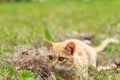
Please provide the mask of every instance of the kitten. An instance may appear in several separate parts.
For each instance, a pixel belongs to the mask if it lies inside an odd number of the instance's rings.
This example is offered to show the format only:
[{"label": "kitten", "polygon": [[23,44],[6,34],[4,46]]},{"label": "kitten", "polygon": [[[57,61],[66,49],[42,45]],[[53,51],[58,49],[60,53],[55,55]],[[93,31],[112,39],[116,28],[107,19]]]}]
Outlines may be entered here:
[{"label": "kitten", "polygon": [[108,44],[112,42],[116,42],[116,40],[111,38],[109,39],[107,39],[100,44],[101,45],[97,47],[93,47],[89,45],[83,41],[82,41],[75,39],[69,39],[62,42],[55,43],[47,40],[45,41],[46,43],[46,45],[49,51],[50,51],[49,58],[56,69],[68,71],[72,70],[75,66],[76,67],[80,70],[81,73],[82,71],[83,76],[86,76],[87,74],[88,66],[91,65],[95,67],[96,67],[96,61],[97,53],[103,50],[104,50],[104,49]]}]

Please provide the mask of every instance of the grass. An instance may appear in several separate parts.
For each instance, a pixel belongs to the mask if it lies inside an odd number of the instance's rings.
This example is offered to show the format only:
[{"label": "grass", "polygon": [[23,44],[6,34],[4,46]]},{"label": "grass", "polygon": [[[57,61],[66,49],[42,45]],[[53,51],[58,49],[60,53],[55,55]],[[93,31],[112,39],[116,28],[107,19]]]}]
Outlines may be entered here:
[{"label": "grass", "polygon": [[0,52],[2,53],[11,50],[11,46],[17,45],[20,44],[28,44],[32,42],[36,39],[41,39],[41,40],[45,39],[44,31],[44,27],[50,27],[50,30],[49,30],[51,34],[59,34],[66,31],[79,31],[87,30],[94,34],[98,34],[96,35],[103,37],[101,38],[108,37],[113,37],[114,35],[118,37],[119,37],[119,30],[120,26],[119,19],[120,15],[119,6],[120,1],[118,0],[117,0],[109,2],[110,1],[93,1],[89,2],[69,1],[52,1],[54,2],[47,1],[39,3],[1,3],[0,6],[0,35],[0,46],[1,44]]},{"label": "grass", "polygon": [[[38,45],[43,45],[43,40],[47,39],[46,38],[54,41],[58,41],[58,38],[55,38],[54,35],[62,34],[67,31],[70,32],[74,31],[81,32],[86,30],[93,34],[95,34],[95,42],[92,43],[96,45],[100,43],[99,42],[108,37],[112,37],[116,38],[120,41],[120,35],[119,37],[120,31],[120,11],[119,9],[120,5],[120,1],[118,0],[105,0],[77,1],[78,0],[73,1],[65,0],[67,1],[59,0],[53,0],[55,1],[51,1],[35,2],[31,2],[27,3],[23,2],[17,3],[0,3],[0,54],[8,52],[12,52],[14,49],[14,47],[20,44],[29,44],[31,45],[39,41]],[[120,45],[118,44],[111,44],[106,50],[106,51],[102,53],[104,54],[105,52],[105,59],[107,55],[107,59],[109,58],[113,60],[114,59],[113,55],[115,56],[119,56],[120,58],[120,48],[119,50]],[[106,53],[109,53],[109,55],[107,54]]]}]

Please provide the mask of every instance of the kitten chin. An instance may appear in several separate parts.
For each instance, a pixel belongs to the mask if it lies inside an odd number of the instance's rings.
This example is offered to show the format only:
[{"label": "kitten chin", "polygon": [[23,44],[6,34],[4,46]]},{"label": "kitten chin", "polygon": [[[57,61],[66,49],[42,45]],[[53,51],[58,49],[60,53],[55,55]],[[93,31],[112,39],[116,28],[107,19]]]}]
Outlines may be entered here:
[{"label": "kitten chin", "polygon": [[60,70],[61,71],[66,70],[64,71],[68,71],[72,70],[73,66],[68,66],[70,67],[64,66],[60,66],[56,65],[55,68],[56,69]]}]

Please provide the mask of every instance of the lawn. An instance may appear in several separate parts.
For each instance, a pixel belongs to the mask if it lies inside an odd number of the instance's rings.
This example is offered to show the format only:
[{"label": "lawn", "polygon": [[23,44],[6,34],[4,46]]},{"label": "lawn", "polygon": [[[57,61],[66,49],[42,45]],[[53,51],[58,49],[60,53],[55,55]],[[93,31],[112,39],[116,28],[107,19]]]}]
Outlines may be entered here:
[{"label": "lawn", "polygon": [[[0,3],[0,56],[4,53],[13,52],[15,46],[22,45],[20,44],[31,45],[38,43],[37,46],[42,46],[45,44],[43,43],[45,39],[50,39],[54,41],[59,41],[59,38],[55,36],[59,35],[59,37],[64,37],[65,40],[67,38],[62,35],[66,32],[77,32],[79,33],[83,31],[87,31],[95,36],[94,41],[93,39],[92,44],[97,45],[103,40],[109,37],[112,37],[117,39],[120,40],[120,1],[118,0],[88,0],[81,1],[77,0],[73,1],[67,0],[66,1],[62,0],[55,0],[51,1],[47,0],[49,1],[36,2],[32,2],[8,3]],[[107,56],[108,62],[108,63],[114,60],[115,56],[120,57],[120,45],[118,44],[110,44],[105,51],[101,53],[105,56]],[[119,76],[120,78],[120,75],[117,75],[116,78],[114,79],[119,80],[117,77]],[[110,73],[112,74],[107,74],[108,76],[110,75],[114,75],[114,73]],[[108,79],[107,77],[106,80]]]}]

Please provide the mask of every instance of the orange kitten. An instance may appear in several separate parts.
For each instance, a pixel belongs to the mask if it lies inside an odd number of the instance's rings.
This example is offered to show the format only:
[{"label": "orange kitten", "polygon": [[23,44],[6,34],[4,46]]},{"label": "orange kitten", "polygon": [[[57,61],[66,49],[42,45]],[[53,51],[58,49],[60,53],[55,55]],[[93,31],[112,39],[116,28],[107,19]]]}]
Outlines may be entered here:
[{"label": "orange kitten", "polygon": [[49,58],[56,69],[69,71],[73,69],[75,67],[77,67],[80,71],[81,73],[82,71],[83,76],[86,76],[87,75],[87,71],[88,65],[92,65],[92,66],[96,67],[96,62],[97,52],[99,52],[103,50],[108,44],[112,42],[116,42],[116,40],[112,39],[107,39],[101,43],[101,45],[97,47],[92,47],[88,45],[88,44],[83,41],[82,41],[75,39],[69,39],[67,40],[66,40],[62,42],[54,43],[47,40],[46,41],[46,45],[48,49],[50,52]]}]

